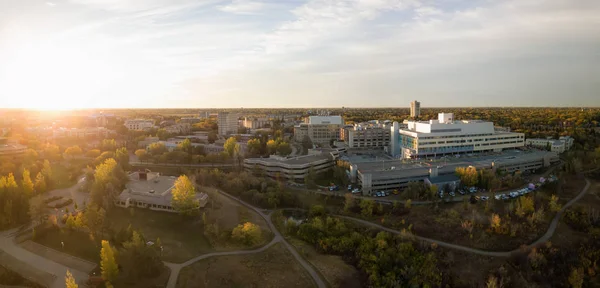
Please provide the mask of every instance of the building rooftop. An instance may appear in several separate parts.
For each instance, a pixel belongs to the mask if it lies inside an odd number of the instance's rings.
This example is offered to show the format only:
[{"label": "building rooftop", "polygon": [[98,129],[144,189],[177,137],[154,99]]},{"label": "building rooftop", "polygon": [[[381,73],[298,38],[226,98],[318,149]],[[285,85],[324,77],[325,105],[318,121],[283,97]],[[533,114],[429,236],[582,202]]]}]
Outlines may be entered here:
[{"label": "building rooftop", "polygon": [[[172,195],[171,191],[177,178],[172,176],[163,176],[158,173],[145,171],[147,172],[135,172],[129,175],[130,180],[127,184],[125,190],[118,196],[118,200],[123,201],[130,199],[148,204],[152,204],[170,206]],[[196,193],[196,200],[203,201],[209,196],[204,193]],[[145,173],[147,180],[142,178]]]},{"label": "building rooftop", "polygon": [[437,184],[451,182],[460,180],[461,179],[457,176],[453,174],[446,174],[448,175],[443,175],[429,178],[429,182],[433,184]]},{"label": "building rooftop", "polygon": [[321,160],[334,159],[329,153],[321,153],[323,154],[308,155],[288,158],[276,156],[272,155],[271,157],[267,158],[248,158],[249,162],[258,161],[277,163],[294,164],[308,164],[317,161]]}]

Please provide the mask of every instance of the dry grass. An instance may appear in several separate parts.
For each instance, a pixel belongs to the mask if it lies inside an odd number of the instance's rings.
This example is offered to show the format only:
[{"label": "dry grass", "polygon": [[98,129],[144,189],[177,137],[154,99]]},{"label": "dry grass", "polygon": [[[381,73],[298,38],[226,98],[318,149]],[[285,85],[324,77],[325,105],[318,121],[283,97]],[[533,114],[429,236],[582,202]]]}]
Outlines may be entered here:
[{"label": "dry grass", "polygon": [[212,257],[198,262],[181,270],[176,287],[285,287],[290,288],[295,287],[302,288],[314,286],[311,278],[299,264],[295,260],[291,254],[279,243],[264,251],[254,254]]},{"label": "dry grass", "polygon": [[361,281],[359,273],[356,268],[344,262],[341,256],[329,255],[319,253],[312,247],[303,241],[293,238],[288,238],[288,242],[293,245],[300,254],[315,267],[317,271],[321,274],[330,285],[331,287],[356,288],[361,288]]}]

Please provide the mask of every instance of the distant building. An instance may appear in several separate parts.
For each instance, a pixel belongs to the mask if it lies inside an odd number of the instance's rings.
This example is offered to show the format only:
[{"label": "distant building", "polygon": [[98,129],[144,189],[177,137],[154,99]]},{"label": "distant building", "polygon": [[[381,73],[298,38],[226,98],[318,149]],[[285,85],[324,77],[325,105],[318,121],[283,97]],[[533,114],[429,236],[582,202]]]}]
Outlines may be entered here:
[{"label": "distant building", "polygon": [[164,128],[168,133],[175,134],[182,134],[189,133],[191,130],[191,124],[187,123],[178,123]]},{"label": "distant building", "polygon": [[344,122],[342,116],[310,116],[305,119],[305,123],[302,123],[294,127],[294,138],[297,142],[301,142],[306,136],[315,144],[329,144],[330,140],[336,140],[340,139],[340,130],[343,126]]},{"label": "distant building", "polygon": [[439,113],[437,120],[421,121],[407,121],[407,128],[392,132],[391,153],[398,153],[398,147],[403,158],[435,157],[450,154],[454,154],[480,152],[499,152],[505,149],[523,147],[525,142],[523,133],[504,132],[495,130],[492,122],[477,120],[466,120],[456,121],[453,117],[453,113]]},{"label": "distant building", "polygon": [[91,137],[102,138],[106,138],[117,134],[115,130],[110,130],[103,127],[81,128],[66,128],[60,127],[62,128],[57,128],[52,130],[52,134],[53,138],[84,138]]},{"label": "distant building", "polygon": [[224,136],[238,132],[239,124],[239,114],[235,113],[227,112],[219,112],[218,115],[218,134],[222,136]]},{"label": "distant building", "polygon": [[151,129],[156,127],[154,125],[154,120],[144,119],[133,119],[131,120],[126,120],[124,124],[125,126],[128,130],[133,130],[138,131]]},{"label": "distant building", "polygon": [[210,118],[210,112],[206,111],[200,111],[198,114],[198,118],[202,119],[206,119]]},{"label": "distant building", "polygon": [[549,138],[545,139],[537,138],[530,138],[526,139],[525,144],[529,146],[545,149],[549,148],[550,151],[558,153],[562,153],[568,150],[570,150],[573,144],[574,140],[571,136],[561,136],[558,140]]},{"label": "distant building", "polygon": [[245,128],[252,129],[258,129],[263,128],[267,126],[271,127],[272,125],[272,121],[267,118],[247,117],[245,117],[244,120],[243,125]]},{"label": "distant building", "polygon": [[[158,211],[173,212],[177,212],[172,206],[171,202],[172,198],[172,190],[177,177],[170,176],[161,176],[160,173],[147,171],[135,172],[129,175],[130,181],[127,183],[126,188],[115,200],[115,205],[124,208],[135,207],[148,209]],[[208,195],[204,193],[196,193],[195,198],[198,202],[196,209],[203,208],[207,203],[208,199]]]},{"label": "distant building", "polygon": [[355,124],[352,126],[347,126],[340,129],[340,136],[347,148],[383,148],[388,146],[390,142],[391,126],[392,126],[389,122],[383,123],[379,123],[379,121],[371,121],[363,123]]},{"label": "distant building", "polygon": [[14,160],[20,158],[24,154],[27,149],[27,147],[18,143],[9,141],[7,138],[0,138],[0,159],[6,160],[8,159],[12,159]]},{"label": "distant building", "polygon": [[302,182],[307,176],[310,169],[314,170],[316,174],[324,173],[333,167],[334,165],[335,156],[331,153],[315,153],[317,154],[294,157],[283,157],[272,155],[268,158],[249,158],[244,160],[244,169],[249,172],[254,173],[260,172],[262,174],[272,178],[281,177],[291,181]]},{"label": "distant building", "polygon": [[185,123],[193,125],[194,124],[201,122],[203,120],[200,118],[186,117],[179,119],[179,123]]},{"label": "distant building", "polygon": [[420,116],[420,102],[419,102],[415,100],[410,103],[410,116],[414,118]]}]

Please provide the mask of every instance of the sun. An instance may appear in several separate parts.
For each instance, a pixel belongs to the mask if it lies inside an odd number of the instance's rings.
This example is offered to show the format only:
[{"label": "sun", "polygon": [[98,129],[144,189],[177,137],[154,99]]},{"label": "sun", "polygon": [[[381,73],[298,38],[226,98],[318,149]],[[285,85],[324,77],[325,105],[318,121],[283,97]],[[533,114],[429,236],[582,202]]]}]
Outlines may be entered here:
[{"label": "sun", "polygon": [[66,41],[42,41],[33,43],[26,43],[9,51],[0,71],[0,94],[7,97],[1,97],[0,106],[44,110],[66,110],[91,107],[101,103],[106,100],[101,97],[103,80],[110,71],[109,65],[101,61],[97,55],[101,55],[101,51],[96,51],[89,47],[83,47],[79,44]]}]

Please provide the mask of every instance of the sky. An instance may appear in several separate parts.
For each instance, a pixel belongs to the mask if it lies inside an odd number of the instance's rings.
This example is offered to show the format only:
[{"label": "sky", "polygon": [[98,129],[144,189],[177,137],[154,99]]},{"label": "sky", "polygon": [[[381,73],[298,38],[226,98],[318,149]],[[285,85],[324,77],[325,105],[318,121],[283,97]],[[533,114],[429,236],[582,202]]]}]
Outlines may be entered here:
[{"label": "sky", "polygon": [[47,109],[109,108],[366,107],[408,107],[410,101],[419,99],[422,107],[533,106],[600,106],[600,0],[275,0],[0,0],[0,107]]}]

